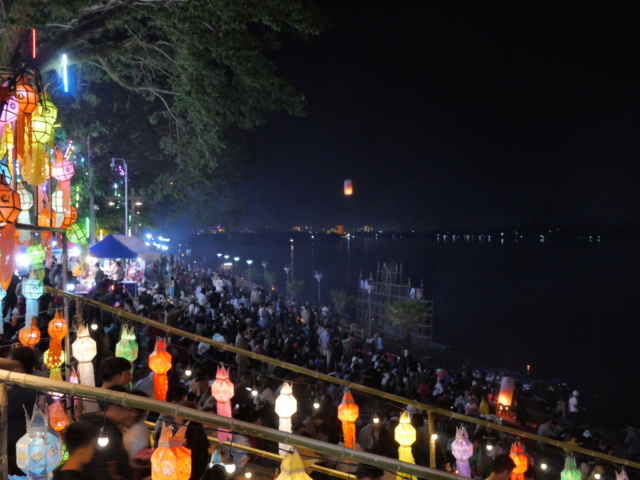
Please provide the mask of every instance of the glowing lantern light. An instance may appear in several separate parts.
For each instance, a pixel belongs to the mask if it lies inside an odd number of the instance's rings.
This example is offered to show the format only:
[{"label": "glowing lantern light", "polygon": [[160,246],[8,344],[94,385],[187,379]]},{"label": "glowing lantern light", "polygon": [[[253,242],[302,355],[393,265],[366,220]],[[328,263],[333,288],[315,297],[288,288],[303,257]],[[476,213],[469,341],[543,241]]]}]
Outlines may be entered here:
[{"label": "glowing lantern light", "polygon": [[32,243],[28,248],[27,246],[26,254],[30,262],[34,269],[41,267],[45,259],[46,254],[44,249],[41,244],[36,243]]},{"label": "glowing lantern light", "polygon": [[62,349],[62,341],[68,332],[68,326],[59,309],[48,325],[48,333],[51,338],[49,349],[44,353],[44,363],[50,371],[50,378],[55,379],[62,380],[61,369],[65,361],[65,355]]},{"label": "glowing lantern light", "polygon": [[0,98],[2,102],[2,108],[0,111],[0,126],[10,123],[14,122],[16,120],[19,110],[19,104],[14,96],[6,96],[6,93],[3,99],[0,93]]},{"label": "glowing lantern light", "polygon": [[115,348],[115,355],[126,359],[132,363],[137,359],[139,351],[139,347],[136,341],[135,332],[133,327],[129,325],[124,325],[121,331],[120,339]]},{"label": "glowing lantern light", "polygon": [[[229,371],[224,367],[218,366],[216,373],[216,377],[214,382],[211,387],[212,395],[215,399],[217,403],[217,414],[221,416],[228,417],[232,417],[231,399],[234,395],[234,385],[229,377]],[[219,428],[218,433],[218,438],[220,442],[232,439],[232,433],[225,429]]]},{"label": "glowing lantern light", "polygon": [[348,179],[344,181],[344,195],[347,196],[351,196],[353,193],[353,185],[351,180],[349,179]]},{"label": "glowing lantern light", "polygon": [[68,424],[68,418],[66,413],[59,399],[56,399],[53,403],[48,406],[49,420],[51,427],[57,432],[62,431]]},{"label": "glowing lantern light", "polygon": [[50,227],[56,225],[56,212],[48,207],[44,207],[38,216],[38,226]]},{"label": "glowing lantern light", "polygon": [[72,343],[73,355],[78,361],[78,371],[80,383],[84,385],[95,386],[95,378],[93,365],[92,361],[97,353],[97,348],[96,343],[90,336],[89,331],[84,324],[80,324],[78,327],[76,340]]},{"label": "glowing lantern light", "polygon": [[171,369],[172,363],[172,357],[166,350],[166,346],[164,341],[160,336],[156,340],[155,350],[149,355],[149,367],[155,373],[154,378],[154,398],[158,400],[165,401],[168,388],[168,379],[166,373]]},{"label": "glowing lantern light", "polygon": [[22,293],[26,300],[36,300],[40,298],[44,293],[44,286],[42,282],[36,278],[35,272],[33,270],[30,275],[29,279],[22,282]]},{"label": "glowing lantern light", "polygon": [[19,196],[20,200],[21,210],[26,211],[30,209],[33,205],[33,196],[31,192],[26,188],[25,182],[20,182],[17,192]]},{"label": "glowing lantern light", "polygon": [[623,467],[619,473],[617,471],[615,472],[616,476],[616,480],[629,480],[629,478],[626,471],[624,467]]},{"label": "glowing lantern light", "polygon": [[338,418],[343,424],[344,445],[348,448],[354,449],[356,448],[355,427],[355,422],[359,415],[359,407],[354,401],[350,390],[346,390],[343,396],[342,402],[338,407]]},{"label": "glowing lantern light", "polygon": [[[289,382],[285,382],[282,387],[280,395],[277,397],[275,405],[275,411],[279,418],[279,430],[285,432],[291,432],[291,417],[297,412],[297,401],[292,392],[292,384]],[[290,452],[292,447],[284,443],[280,443],[279,446],[280,455],[284,456],[286,454]]]},{"label": "glowing lantern light", "polygon": [[42,144],[46,144],[50,142],[53,136],[53,124],[49,123],[45,117],[41,116],[34,116],[32,119],[32,127],[31,131],[33,136],[33,140],[37,142]]},{"label": "glowing lantern light", "polygon": [[295,448],[293,448],[291,453],[287,454],[281,464],[280,473],[275,480],[311,480],[310,476],[305,473],[305,468],[315,463],[318,459],[303,460]]},{"label": "glowing lantern light", "polygon": [[501,385],[498,397],[498,404],[505,406],[511,406],[513,397],[514,390],[514,386],[515,382],[513,378],[509,377],[503,377],[501,381]]},{"label": "glowing lantern light", "polygon": [[577,467],[575,457],[572,455],[568,455],[565,460],[564,468],[561,472],[561,480],[581,480],[581,474]]},{"label": "glowing lantern light", "polygon": [[[411,421],[408,412],[404,411],[401,415],[398,425],[395,430],[395,439],[399,445],[399,460],[409,463],[416,464],[413,456],[411,447],[416,440],[416,429],[411,425]],[[402,478],[411,478],[415,480],[416,477],[406,474],[400,474],[396,475],[398,480]]]},{"label": "glowing lantern light", "polygon": [[49,322],[48,327],[48,333],[52,339],[62,340],[67,335],[68,331],[68,325],[61,312],[58,309],[55,314],[53,319]]},{"label": "glowing lantern light", "polygon": [[23,327],[19,332],[19,340],[22,345],[32,348],[39,342],[41,334],[36,324],[36,319],[37,318],[33,317],[30,322]]},{"label": "glowing lantern light", "polygon": [[58,157],[55,161],[51,171],[52,177],[59,181],[69,181],[73,176],[75,171],[73,163],[63,157]]},{"label": "glowing lantern light", "polygon": [[63,228],[68,228],[77,221],[78,216],[77,211],[73,206],[70,206],[68,210],[65,212],[61,226]]},{"label": "glowing lantern light", "polygon": [[38,97],[34,89],[29,85],[24,83],[16,86],[15,90],[20,112],[26,115],[31,115],[36,109],[38,105]]},{"label": "glowing lantern light", "polygon": [[57,118],[58,109],[50,100],[46,100],[40,105],[39,110],[40,116],[42,116],[46,121],[52,125],[54,124]]},{"label": "glowing lantern light", "polygon": [[468,460],[473,454],[473,444],[468,438],[468,434],[464,426],[460,426],[459,428],[456,428],[456,437],[451,447],[452,453],[457,460],[456,464],[458,472],[458,475],[469,478],[471,477],[471,472]]},{"label": "glowing lantern light", "polygon": [[77,223],[73,223],[66,231],[66,235],[68,240],[75,244],[80,245],[84,245],[88,244],[87,236],[82,226]]},{"label": "glowing lantern light", "polygon": [[188,480],[191,474],[191,451],[183,446],[186,426],[181,427],[177,434],[172,438],[170,433],[167,429],[165,423],[163,423],[161,433],[157,447],[151,458],[152,480]]},{"label": "glowing lantern light", "polygon": [[27,433],[19,439],[16,445],[16,461],[19,468],[31,479],[44,479],[51,478],[53,470],[61,462],[62,445],[61,438],[54,432],[50,430],[47,420],[43,412],[39,410],[37,406],[34,406],[34,411],[30,420],[27,420]]},{"label": "glowing lantern light", "polygon": [[512,472],[511,480],[524,480],[524,474],[528,468],[528,458],[524,452],[524,448],[522,444],[519,440],[513,442],[511,447],[510,456],[515,463],[515,467]]},{"label": "glowing lantern light", "polygon": [[15,222],[19,215],[21,210],[20,195],[9,187],[9,186],[4,175],[0,176],[0,228],[4,228],[7,222]]}]

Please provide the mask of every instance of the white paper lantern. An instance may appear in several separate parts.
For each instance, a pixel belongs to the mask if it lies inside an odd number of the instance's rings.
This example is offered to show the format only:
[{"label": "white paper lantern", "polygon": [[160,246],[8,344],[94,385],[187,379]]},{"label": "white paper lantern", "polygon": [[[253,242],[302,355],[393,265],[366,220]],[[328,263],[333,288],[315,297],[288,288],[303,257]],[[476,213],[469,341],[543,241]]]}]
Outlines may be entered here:
[{"label": "white paper lantern", "polygon": [[72,343],[73,351],[73,355],[78,361],[78,371],[80,383],[84,385],[95,386],[94,370],[92,362],[93,359],[97,353],[97,349],[96,342],[90,337],[89,330],[82,324],[80,324],[77,331],[77,339]]},{"label": "white paper lantern", "polygon": [[[291,432],[291,418],[297,411],[297,401],[293,395],[292,390],[292,384],[289,382],[285,382],[278,397],[277,397],[275,405],[275,410],[279,417],[279,430],[285,432]],[[284,455],[291,452],[292,447],[286,444],[279,443],[280,455]]]}]

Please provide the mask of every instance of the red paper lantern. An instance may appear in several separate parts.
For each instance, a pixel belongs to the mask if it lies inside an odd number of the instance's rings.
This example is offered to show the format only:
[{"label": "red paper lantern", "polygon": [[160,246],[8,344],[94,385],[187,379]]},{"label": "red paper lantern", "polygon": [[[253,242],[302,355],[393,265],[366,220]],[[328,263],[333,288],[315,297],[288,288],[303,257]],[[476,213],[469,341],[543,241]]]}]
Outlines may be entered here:
[{"label": "red paper lantern", "polygon": [[0,176],[0,227],[3,227],[8,221],[12,223],[16,221],[20,213],[21,209],[20,198],[19,194],[9,187],[9,186],[4,175]]},{"label": "red paper lantern", "polygon": [[166,350],[166,346],[164,340],[159,336],[156,341],[155,350],[149,355],[149,367],[155,373],[154,378],[154,397],[158,400],[165,401],[168,388],[168,380],[166,373],[172,368],[172,357]]},{"label": "red paper lantern", "polygon": [[39,342],[40,338],[40,331],[36,325],[38,319],[34,316],[29,324],[24,326],[19,332],[19,340],[22,345],[32,348]]}]

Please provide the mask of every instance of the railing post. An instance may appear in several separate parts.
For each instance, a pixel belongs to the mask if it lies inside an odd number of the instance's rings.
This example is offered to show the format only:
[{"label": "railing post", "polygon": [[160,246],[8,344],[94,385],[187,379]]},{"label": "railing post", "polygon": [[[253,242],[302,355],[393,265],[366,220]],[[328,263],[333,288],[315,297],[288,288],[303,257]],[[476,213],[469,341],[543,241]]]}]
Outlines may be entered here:
[{"label": "railing post", "polygon": [[428,418],[429,440],[429,450],[430,464],[430,468],[436,468],[436,443],[437,435],[435,429],[434,415],[432,411],[428,411]]}]

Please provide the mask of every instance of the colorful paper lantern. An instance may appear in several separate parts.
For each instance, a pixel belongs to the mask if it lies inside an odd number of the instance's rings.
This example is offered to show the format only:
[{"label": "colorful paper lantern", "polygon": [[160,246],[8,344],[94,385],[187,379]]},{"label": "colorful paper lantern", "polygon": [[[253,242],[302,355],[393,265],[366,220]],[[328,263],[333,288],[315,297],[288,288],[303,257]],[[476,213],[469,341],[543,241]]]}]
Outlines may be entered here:
[{"label": "colorful paper lantern", "polygon": [[97,348],[96,343],[90,336],[89,331],[85,325],[79,324],[77,332],[77,337],[72,346],[73,355],[78,361],[78,371],[80,383],[84,385],[95,386],[95,380],[94,369],[92,361],[97,353]]},{"label": "colorful paper lantern", "polygon": [[172,368],[172,357],[166,350],[166,346],[163,338],[157,337],[154,351],[149,356],[149,367],[155,373],[154,378],[154,398],[158,400],[165,401],[168,388],[168,379],[166,373]]},{"label": "colorful paper lantern", "polygon": [[629,480],[629,478],[624,466],[623,466],[620,472],[615,471],[616,476],[616,480]]},{"label": "colorful paper lantern", "polygon": [[15,96],[17,101],[19,105],[19,111],[26,115],[31,115],[36,109],[38,105],[38,97],[34,89],[30,85],[23,83],[16,86],[15,91]]},{"label": "colorful paper lantern", "polygon": [[42,265],[45,259],[46,255],[44,248],[38,243],[33,243],[27,247],[26,254],[32,266]]},{"label": "colorful paper lantern", "polygon": [[561,475],[561,480],[581,480],[581,474],[577,467],[575,457],[572,455],[568,455],[565,460],[564,468],[561,472],[560,477]]},{"label": "colorful paper lantern", "polygon": [[353,185],[351,180],[349,179],[348,179],[344,181],[344,195],[347,196],[351,196],[353,193]]},{"label": "colorful paper lantern", "polygon": [[[282,387],[280,395],[276,398],[275,409],[276,414],[279,416],[279,430],[285,432],[291,432],[291,418],[297,411],[297,401],[292,392],[292,384],[289,382],[285,382]],[[283,456],[291,451],[292,447],[283,443],[279,443],[280,455]]]},{"label": "colorful paper lantern", "polygon": [[66,235],[68,240],[73,243],[79,245],[84,245],[88,244],[87,236],[83,228],[77,223],[73,223],[66,231]]},{"label": "colorful paper lantern", "polygon": [[48,406],[49,422],[52,428],[57,432],[62,431],[68,424],[68,417],[59,399],[57,399]]},{"label": "colorful paper lantern", "polygon": [[191,451],[183,446],[186,426],[181,427],[173,438],[167,428],[163,421],[161,433],[157,447],[151,458],[151,476],[152,480],[189,480],[191,473]]},{"label": "colorful paper lantern", "polygon": [[313,459],[303,460],[295,448],[293,448],[291,453],[287,454],[281,464],[280,473],[276,479],[277,480],[312,480],[310,476],[306,473],[305,469],[315,463],[319,459]]},{"label": "colorful paper lantern", "polygon": [[338,407],[338,417],[342,424],[344,439],[344,444],[347,448],[356,449],[355,422],[359,415],[359,407],[354,401],[351,392],[347,389],[343,396],[342,402]]},{"label": "colorful paper lantern", "polygon": [[38,226],[50,227],[56,225],[56,211],[47,207],[44,207],[38,216]]},{"label": "colorful paper lantern", "polygon": [[[399,446],[399,460],[405,462],[415,464],[415,460],[413,456],[411,447],[415,442],[417,437],[415,428],[412,426],[409,414],[406,411],[401,414],[398,425],[395,430],[395,439]],[[401,473],[398,473],[397,480],[401,480],[403,478],[409,478],[412,480],[417,480],[415,476]]]},{"label": "colorful paper lantern", "polygon": [[54,128],[52,123],[49,123],[45,117],[41,116],[34,116],[32,119],[32,126],[31,131],[33,140],[39,143],[43,144],[47,144],[52,140],[53,136],[53,132]]},{"label": "colorful paper lantern", "polygon": [[[221,416],[230,417],[232,416],[232,409],[230,401],[234,395],[234,385],[229,377],[229,371],[223,366],[218,366],[217,368],[215,380],[211,387],[212,395],[217,403],[217,414]],[[231,440],[232,434],[226,429],[218,428],[218,438],[220,442]]]},{"label": "colorful paper lantern", "polygon": [[61,226],[63,228],[68,228],[77,221],[78,216],[77,211],[73,206],[70,206],[68,210],[66,210],[62,221]]},{"label": "colorful paper lantern", "polygon": [[2,228],[9,222],[13,223],[17,219],[21,209],[20,197],[17,192],[10,188],[3,174],[0,178],[0,228]]},{"label": "colorful paper lantern", "polygon": [[50,379],[63,380],[61,373],[61,369],[65,363],[65,355],[62,349],[62,344],[61,340],[51,339],[49,349],[45,351],[43,358],[44,364],[50,371]]},{"label": "colorful paper lantern", "polygon": [[27,433],[19,439],[16,445],[16,458],[17,466],[31,479],[38,479],[38,480],[51,478],[54,468],[61,462],[62,444],[60,436],[50,429],[46,418],[43,412],[35,405],[34,410],[31,420],[27,419]]},{"label": "colorful paper lantern", "polygon": [[2,108],[0,111],[0,126],[10,123],[14,122],[16,120],[19,110],[19,104],[15,97],[10,95],[6,94],[0,94],[0,101],[2,101]]},{"label": "colorful paper lantern", "polygon": [[524,448],[522,444],[519,440],[513,442],[511,447],[510,456],[515,463],[515,467],[512,472],[511,480],[524,480],[524,474],[528,468],[528,458],[524,452]]},{"label": "colorful paper lantern", "polygon": [[12,178],[12,174],[8,164],[8,160],[7,155],[6,153],[5,155],[0,162],[0,174],[4,176],[7,182],[7,184],[11,184]]},{"label": "colorful paper lantern", "polygon": [[32,348],[39,342],[41,334],[37,326],[37,321],[36,317],[33,317],[30,322],[23,327],[19,332],[19,340],[22,345]]},{"label": "colorful paper lantern", "polygon": [[38,111],[40,115],[46,119],[46,121],[53,125],[57,119],[57,115],[58,111],[57,107],[49,100],[46,100],[40,104]]},{"label": "colorful paper lantern", "polygon": [[69,181],[73,176],[75,171],[73,163],[63,157],[58,157],[55,161],[51,171],[52,177],[59,181]]},{"label": "colorful paper lantern", "polygon": [[35,271],[32,270],[28,280],[22,281],[22,293],[26,300],[36,300],[40,298],[44,293],[44,287],[43,282],[39,280],[36,276]]},{"label": "colorful paper lantern", "polygon": [[135,331],[133,327],[129,325],[124,325],[122,328],[119,342],[116,344],[115,353],[117,357],[121,357],[126,359],[132,363],[137,359],[139,351],[138,343],[136,342]]},{"label": "colorful paper lantern", "polygon": [[48,333],[51,338],[61,340],[67,335],[68,331],[68,325],[60,310],[57,310],[55,314],[53,319],[49,322],[48,327]]},{"label": "colorful paper lantern", "polygon": [[458,472],[458,475],[469,478],[471,477],[471,472],[468,460],[473,454],[473,444],[468,438],[468,434],[464,426],[456,427],[456,436],[454,441],[451,446],[452,453],[456,460],[456,464]]}]

